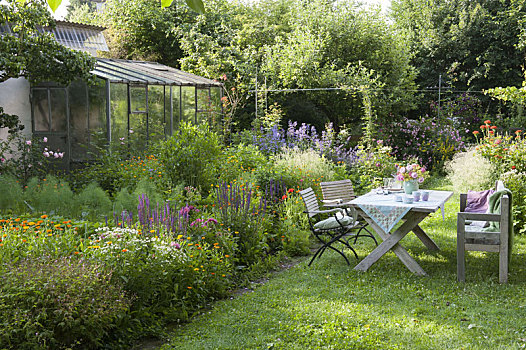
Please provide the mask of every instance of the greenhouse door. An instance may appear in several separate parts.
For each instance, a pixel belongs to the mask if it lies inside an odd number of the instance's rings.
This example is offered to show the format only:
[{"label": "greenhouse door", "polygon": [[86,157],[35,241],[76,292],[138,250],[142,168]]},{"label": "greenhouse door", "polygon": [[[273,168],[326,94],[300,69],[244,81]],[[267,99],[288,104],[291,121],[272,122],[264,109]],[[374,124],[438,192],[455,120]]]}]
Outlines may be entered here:
[{"label": "greenhouse door", "polygon": [[41,142],[43,147],[47,148],[49,152],[44,152],[43,157],[47,157],[51,166],[56,169],[69,170],[70,150],[68,128],[69,130],[68,94],[66,88],[50,87],[31,88],[31,96],[33,128],[33,136]]}]

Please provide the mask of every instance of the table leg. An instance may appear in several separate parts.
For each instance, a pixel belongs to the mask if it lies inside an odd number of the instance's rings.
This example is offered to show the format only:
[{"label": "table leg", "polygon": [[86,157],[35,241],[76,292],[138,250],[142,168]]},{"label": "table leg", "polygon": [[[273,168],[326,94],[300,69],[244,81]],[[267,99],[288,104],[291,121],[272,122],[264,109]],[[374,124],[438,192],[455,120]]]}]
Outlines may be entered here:
[{"label": "table leg", "polygon": [[439,251],[440,249],[437,245],[425,232],[419,225],[416,225],[412,230],[415,234],[422,242],[427,248],[433,251]]},{"label": "table leg", "polygon": [[425,271],[420,266],[398,242],[409,232],[425,218],[429,214],[420,212],[409,212],[404,223],[394,232],[391,234],[385,232],[373,221],[369,217],[364,217],[367,221],[375,230],[384,241],[375,249],[354,268],[355,270],[366,271],[377,261],[391,249],[410,271],[421,276],[426,275]]}]

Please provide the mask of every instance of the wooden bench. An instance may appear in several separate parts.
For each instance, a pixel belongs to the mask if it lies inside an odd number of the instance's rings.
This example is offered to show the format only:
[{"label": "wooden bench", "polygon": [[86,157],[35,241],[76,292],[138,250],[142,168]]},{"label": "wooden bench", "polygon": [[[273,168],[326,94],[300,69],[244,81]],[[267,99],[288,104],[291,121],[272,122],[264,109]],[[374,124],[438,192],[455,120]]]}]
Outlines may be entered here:
[{"label": "wooden bench", "polygon": [[[499,253],[499,283],[507,283],[508,278],[509,228],[513,223],[509,221],[509,217],[511,201],[508,195],[503,195],[500,200],[500,214],[477,213],[465,212],[467,201],[467,194],[460,194],[460,211],[457,215],[457,276],[459,281],[465,282],[465,251],[478,251],[495,252]],[[489,232],[480,227],[472,225],[466,225],[466,220],[481,221],[489,221],[498,222],[500,226],[498,232]]]}]

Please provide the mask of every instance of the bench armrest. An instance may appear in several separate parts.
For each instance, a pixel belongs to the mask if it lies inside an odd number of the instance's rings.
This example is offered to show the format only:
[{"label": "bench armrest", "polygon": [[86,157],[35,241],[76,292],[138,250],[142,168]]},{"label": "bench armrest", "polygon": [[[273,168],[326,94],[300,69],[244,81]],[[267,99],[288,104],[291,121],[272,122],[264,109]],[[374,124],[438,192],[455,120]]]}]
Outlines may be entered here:
[{"label": "bench armrest", "polygon": [[500,221],[501,217],[501,215],[499,214],[479,213],[463,212],[459,212],[457,215],[458,218],[463,218],[464,220],[485,221]]}]

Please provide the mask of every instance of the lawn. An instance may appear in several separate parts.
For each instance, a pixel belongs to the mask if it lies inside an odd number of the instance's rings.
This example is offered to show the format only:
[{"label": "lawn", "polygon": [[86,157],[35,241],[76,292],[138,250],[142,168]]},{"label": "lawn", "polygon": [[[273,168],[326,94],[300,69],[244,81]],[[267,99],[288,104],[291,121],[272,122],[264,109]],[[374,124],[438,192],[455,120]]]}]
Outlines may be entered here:
[{"label": "lawn", "polygon": [[[526,299],[524,295],[526,238],[520,235],[516,238],[508,285],[498,285],[498,255],[493,253],[469,252],[467,258],[467,283],[459,283],[456,279],[456,214],[458,210],[458,193],[446,205],[445,221],[439,211],[426,219],[422,226],[442,249],[438,252],[429,252],[412,233],[401,242],[429,275],[425,277],[413,276],[392,252],[383,257],[366,273],[354,271],[336,253],[328,253],[308,268],[308,258],[302,258],[292,267],[276,273],[264,284],[253,283],[251,292],[215,303],[212,308],[174,331],[169,342],[162,349],[357,349],[516,349],[526,348]],[[364,240],[356,246],[361,260],[375,247],[369,240]]]}]

